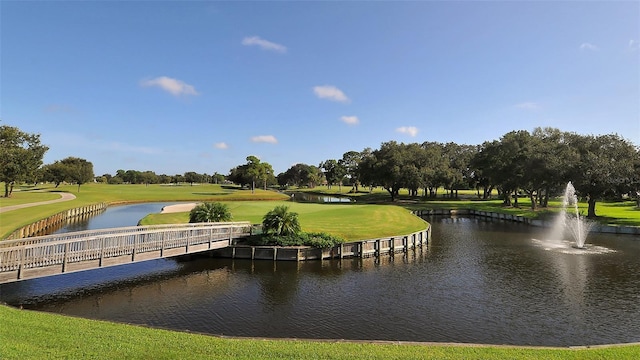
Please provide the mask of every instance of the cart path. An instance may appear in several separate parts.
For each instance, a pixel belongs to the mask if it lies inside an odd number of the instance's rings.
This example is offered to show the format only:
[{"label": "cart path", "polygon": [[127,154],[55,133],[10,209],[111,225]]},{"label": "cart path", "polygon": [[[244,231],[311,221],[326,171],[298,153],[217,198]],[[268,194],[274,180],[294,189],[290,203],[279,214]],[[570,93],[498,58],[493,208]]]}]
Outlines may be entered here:
[{"label": "cart path", "polygon": [[60,198],[58,199],[46,201],[29,203],[9,206],[0,207],[0,213],[2,213],[20,209],[37,206],[55,203],[60,202],[70,201],[76,199],[76,196],[70,193],[60,193]]}]

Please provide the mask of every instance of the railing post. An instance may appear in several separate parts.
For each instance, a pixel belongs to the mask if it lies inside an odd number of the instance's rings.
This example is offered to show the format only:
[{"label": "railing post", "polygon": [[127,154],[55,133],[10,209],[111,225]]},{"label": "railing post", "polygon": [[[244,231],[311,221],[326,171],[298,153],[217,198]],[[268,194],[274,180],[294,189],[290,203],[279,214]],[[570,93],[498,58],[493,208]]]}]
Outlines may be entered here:
[{"label": "railing post", "polygon": [[101,267],[103,266],[104,248],[104,244],[105,240],[103,236],[101,239],[100,254],[99,263],[99,267]]},{"label": "railing post", "polygon": [[22,248],[19,253],[20,254],[19,259],[18,273],[17,277],[18,279],[22,279],[22,276],[24,259],[25,253],[24,255],[25,250],[26,249]]},{"label": "railing post", "polygon": [[64,252],[62,268],[61,272],[65,273],[67,261],[68,255],[68,248],[69,242],[66,242],[64,246]]}]

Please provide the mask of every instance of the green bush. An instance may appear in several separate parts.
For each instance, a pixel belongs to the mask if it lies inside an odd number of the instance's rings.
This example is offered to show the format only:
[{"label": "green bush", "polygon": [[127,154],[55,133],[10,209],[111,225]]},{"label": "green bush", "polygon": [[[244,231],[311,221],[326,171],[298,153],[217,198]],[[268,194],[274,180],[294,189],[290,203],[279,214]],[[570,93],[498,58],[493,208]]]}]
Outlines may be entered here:
[{"label": "green bush", "polygon": [[298,234],[301,230],[298,218],[298,213],[289,211],[289,207],[284,205],[276,207],[265,215],[263,219],[262,225],[264,233],[276,236],[289,236]]},{"label": "green bush", "polygon": [[232,220],[232,215],[227,205],[219,202],[207,202],[196,206],[190,211],[189,216],[189,223],[214,222],[223,222]]},{"label": "green bush", "polygon": [[254,235],[248,238],[246,242],[250,245],[261,246],[259,245],[268,246],[309,246],[319,248],[329,248],[344,242],[342,238],[325,233],[308,233],[302,232],[297,234],[279,236],[268,234]]}]

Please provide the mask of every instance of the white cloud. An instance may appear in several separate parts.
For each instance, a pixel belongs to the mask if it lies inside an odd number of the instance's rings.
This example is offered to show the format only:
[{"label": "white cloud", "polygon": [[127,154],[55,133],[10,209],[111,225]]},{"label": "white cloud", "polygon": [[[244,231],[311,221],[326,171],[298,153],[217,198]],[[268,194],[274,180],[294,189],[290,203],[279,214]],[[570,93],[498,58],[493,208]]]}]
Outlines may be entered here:
[{"label": "white cloud", "polygon": [[416,136],[419,130],[415,127],[411,126],[408,127],[404,126],[396,129],[396,133],[397,132],[409,135],[409,136],[414,137]]},{"label": "white cloud", "polygon": [[152,79],[140,81],[140,85],[144,87],[158,87],[163,90],[168,92],[175,96],[186,95],[200,95],[193,86],[188,84],[180,80],[164,76],[163,76]]},{"label": "white cloud", "polygon": [[598,51],[599,49],[596,45],[589,43],[585,43],[587,42],[580,44],[580,49],[583,50],[594,51]]},{"label": "white cloud", "polygon": [[515,108],[527,110],[535,110],[540,109],[540,105],[538,103],[532,102],[525,102],[521,103],[514,105]]},{"label": "white cloud", "polygon": [[356,116],[342,116],[340,120],[349,125],[355,125],[359,124],[359,118]]},{"label": "white cloud", "polygon": [[242,41],[242,45],[249,46],[257,46],[265,50],[278,52],[285,53],[288,49],[283,45],[279,44],[265,40],[257,36],[250,37],[245,37]]},{"label": "white cloud", "polygon": [[228,149],[229,147],[227,143],[223,142],[218,142],[220,143],[215,143],[213,146],[217,149]]},{"label": "white cloud", "polygon": [[638,41],[631,39],[628,44],[627,50],[630,51],[635,51],[639,49],[640,47]]},{"label": "white cloud", "polygon": [[316,86],[312,89],[317,97],[323,99],[327,99],[333,101],[341,102],[345,103],[351,100],[345,95],[343,91],[334,86],[328,85],[322,86]]},{"label": "white cloud", "polygon": [[274,136],[270,135],[261,135],[259,136],[255,136],[251,138],[251,141],[257,143],[267,143],[276,144],[279,142],[278,141]]}]

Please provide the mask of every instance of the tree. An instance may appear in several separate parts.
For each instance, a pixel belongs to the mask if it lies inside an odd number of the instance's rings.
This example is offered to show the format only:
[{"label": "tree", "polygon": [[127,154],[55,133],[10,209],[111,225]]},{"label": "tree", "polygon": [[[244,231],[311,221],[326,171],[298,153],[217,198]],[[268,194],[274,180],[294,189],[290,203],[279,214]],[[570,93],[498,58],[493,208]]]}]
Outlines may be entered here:
[{"label": "tree", "polygon": [[338,161],[340,166],[344,168],[345,174],[353,188],[356,193],[359,191],[359,185],[362,183],[360,167],[364,157],[370,155],[371,151],[370,149],[365,149],[363,152],[351,151],[344,153],[342,158]]},{"label": "tree", "polygon": [[342,191],[341,189],[342,183],[347,173],[347,169],[345,167],[342,162],[333,159],[329,159],[319,164],[319,168],[323,170],[325,178],[327,182],[327,187],[331,188],[332,185],[337,183],[339,186],[339,190],[340,194]]},{"label": "tree", "polygon": [[190,183],[190,184],[192,187],[194,183],[201,183],[202,181],[202,175],[199,174],[195,172],[187,172],[184,174],[184,178],[186,182]]},{"label": "tree", "polygon": [[25,180],[30,177],[34,176],[37,169],[41,166],[44,155],[49,148],[41,143],[39,134],[32,134],[24,132],[15,127],[4,125],[0,127],[0,181],[4,182],[5,186],[4,197],[10,197],[14,186],[17,181]]},{"label": "tree", "polygon": [[608,194],[614,194],[617,189],[629,189],[637,175],[634,170],[638,155],[636,148],[628,141],[615,134],[596,136],[582,136],[574,135],[569,145],[576,149],[579,155],[579,160],[571,171],[572,182],[578,193],[588,198],[588,217],[593,218],[597,216],[595,210],[597,199],[602,199]]},{"label": "tree", "polygon": [[262,222],[263,232],[269,235],[282,236],[299,234],[301,230],[298,218],[298,214],[294,212],[290,212],[288,206],[281,205],[276,207],[265,215]]},{"label": "tree", "polygon": [[371,171],[374,181],[388,191],[391,197],[391,201],[395,201],[400,189],[403,187],[403,167],[405,166],[406,156],[403,152],[405,145],[393,141],[382,143],[380,149],[373,151],[372,156]]},{"label": "tree", "polygon": [[45,181],[54,183],[56,188],[63,182],[68,179],[68,173],[67,166],[59,161],[55,161],[54,163],[45,165],[43,167],[43,180]]},{"label": "tree", "polygon": [[189,216],[189,223],[215,222],[223,222],[232,220],[232,215],[227,205],[219,202],[205,202],[195,207],[190,211]]},{"label": "tree", "polygon": [[68,157],[60,161],[66,168],[67,175],[67,179],[72,182],[78,185],[78,191],[79,193],[81,184],[86,183],[94,179],[93,164],[85,159],[73,157]]},{"label": "tree", "polygon": [[272,166],[268,163],[262,162],[255,156],[250,156],[246,157],[247,163],[231,169],[227,179],[232,182],[243,186],[245,185],[250,186],[253,192],[255,188],[255,182],[262,182],[264,190],[266,190],[268,184],[272,184],[276,183],[276,180]]}]

